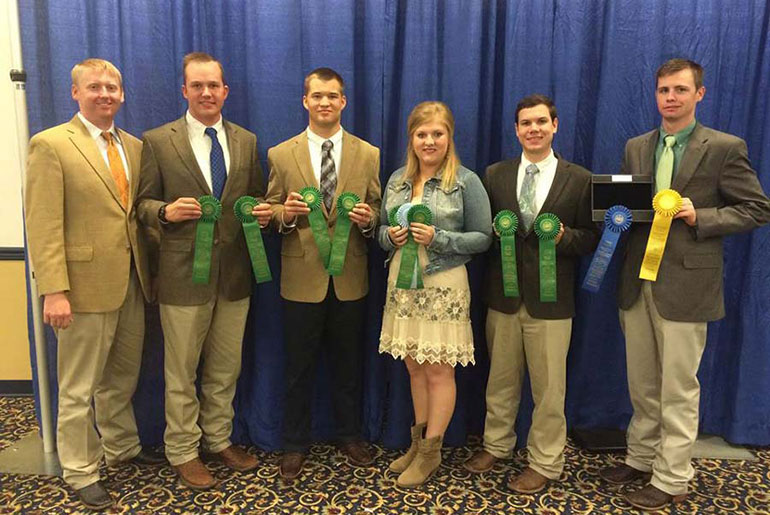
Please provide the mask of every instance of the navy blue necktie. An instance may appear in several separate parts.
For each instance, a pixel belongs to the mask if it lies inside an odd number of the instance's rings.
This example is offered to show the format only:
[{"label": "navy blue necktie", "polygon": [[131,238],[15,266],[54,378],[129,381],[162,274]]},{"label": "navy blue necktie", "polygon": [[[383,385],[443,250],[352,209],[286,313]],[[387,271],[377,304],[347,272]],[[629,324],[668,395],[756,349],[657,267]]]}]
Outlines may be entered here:
[{"label": "navy blue necktie", "polygon": [[205,134],[210,137],[212,143],[210,155],[210,163],[212,186],[212,193],[217,199],[221,199],[227,175],[223,150],[218,140],[216,129],[209,127],[205,129]]}]

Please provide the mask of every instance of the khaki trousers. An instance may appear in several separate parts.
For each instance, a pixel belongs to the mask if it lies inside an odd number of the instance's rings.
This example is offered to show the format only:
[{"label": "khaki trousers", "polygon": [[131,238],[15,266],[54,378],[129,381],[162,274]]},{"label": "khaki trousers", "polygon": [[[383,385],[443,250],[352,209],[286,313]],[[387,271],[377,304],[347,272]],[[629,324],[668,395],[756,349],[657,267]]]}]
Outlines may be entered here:
[{"label": "khaki trousers", "polygon": [[[73,313],[73,321],[67,329],[57,330],[58,356],[57,360],[58,382],[57,449],[65,481],[75,489],[81,489],[99,480],[99,463],[103,455],[108,465],[133,458],[141,449],[131,400],[139,377],[144,337],[144,303],[136,272],[132,267],[125,301],[118,310],[104,313]],[[94,417],[99,431],[94,428]]]},{"label": "khaki trousers", "polygon": [[[193,306],[160,305],[160,316],[164,336],[166,429],[164,435],[166,455],[171,465],[179,465],[198,457],[199,441],[207,451],[214,453],[219,452],[231,445],[232,422],[234,414],[232,403],[241,366],[241,347],[249,305],[249,297],[232,302],[216,297],[205,304]],[[201,357],[200,402],[197,397],[195,384],[196,374]]]},{"label": "khaki trousers", "polygon": [[484,437],[484,449],[498,458],[510,458],[516,442],[514,427],[521,398],[521,390],[525,369],[529,371],[534,407],[527,446],[529,466],[541,474],[552,479],[558,479],[564,467],[564,449],[566,442],[566,422],[564,412],[566,385],[566,358],[570,342],[572,319],[547,320],[532,318],[523,303],[516,314],[507,314],[490,309],[487,313],[486,331],[490,362],[490,370],[486,393],[486,415]]},{"label": "khaki trousers", "polygon": [[651,283],[645,281],[639,298],[629,310],[620,310],[620,320],[625,336],[629,391],[634,412],[627,431],[628,446],[626,463],[636,469],[654,474],[650,484],[671,495],[687,493],[689,480],[694,476],[694,470],[691,464],[692,447],[698,435],[700,386],[697,377],[697,373],[706,342],[707,323],[677,322],[664,319],[659,314],[653,300]]}]

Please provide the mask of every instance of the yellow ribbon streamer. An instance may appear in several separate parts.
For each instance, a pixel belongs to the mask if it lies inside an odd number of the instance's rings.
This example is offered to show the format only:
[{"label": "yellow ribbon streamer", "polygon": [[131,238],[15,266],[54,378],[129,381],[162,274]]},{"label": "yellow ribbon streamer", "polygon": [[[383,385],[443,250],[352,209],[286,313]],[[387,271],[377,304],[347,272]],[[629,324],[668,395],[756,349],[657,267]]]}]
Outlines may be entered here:
[{"label": "yellow ribbon streamer", "polygon": [[679,193],[671,189],[665,189],[657,193],[653,199],[653,209],[655,213],[646,248],[639,276],[643,280],[656,281],[658,272],[664,251],[673,218],[679,211],[682,205],[682,198]]}]

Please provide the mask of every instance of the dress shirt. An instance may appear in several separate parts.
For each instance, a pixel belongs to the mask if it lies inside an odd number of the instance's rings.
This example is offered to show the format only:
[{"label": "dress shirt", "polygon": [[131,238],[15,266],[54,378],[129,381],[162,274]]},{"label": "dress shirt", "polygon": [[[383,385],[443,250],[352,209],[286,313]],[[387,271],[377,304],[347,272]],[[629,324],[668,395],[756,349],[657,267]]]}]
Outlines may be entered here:
[{"label": "dress shirt", "polygon": [[527,159],[523,153],[522,154],[517,176],[517,199],[520,198],[522,186],[526,173],[526,168],[531,164],[535,164],[539,170],[536,179],[535,210],[536,217],[543,205],[549,192],[555,176],[558,160],[555,156],[552,149],[547,157],[539,162],[533,163]]},{"label": "dress shirt", "polygon": [[[82,113],[78,112],[78,117],[85,126],[91,136],[94,140],[109,170],[110,166],[107,150],[108,150],[108,143],[102,135],[103,130],[99,128],[85,118]],[[107,132],[111,133],[117,149],[123,163],[124,172],[126,173],[127,180],[130,185],[131,179],[131,175],[129,172],[129,167],[120,137],[113,123]]]},{"label": "dress shirt", "polygon": [[[210,137],[205,134],[205,129],[209,126],[205,125],[193,117],[188,110],[185,117],[187,123],[188,137],[197,162],[205,180],[211,190],[213,191],[211,175],[211,171],[210,156],[212,143]],[[215,124],[211,125],[217,132],[217,138],[223,151],[225,163],[226,172],[229,173],[230,161],[230,156],[226,133],[223,123],[223,119],[220,115],[219,119]]]},{"label": "dress shirt", "polygon": [[329,139],[333,145],[331,153],[335,166],[335,171],[339,180],[340,165],[341,161],[342,138],[343,132],[341,127],[334,135],[328,138],[324,138],[314,133],[308,126],[307,131],[309,150],[313,172],[318,183],[320,186],[322,153],[322,144]]},{"label": "dress shirt", "polygon": [[674,154],[674,168],[672,174],[672,182],[682,158],[691,135],[694,130],[696,123],[695,118],[686,128],[673,134],[666,133],[661,125],[659,131],[659,139],[656,146],[655,159],[655,168],[657,171],[657,165],[662,154],[665,145],[664,138],[669,135],[673,135],[676,141],[672,149]]}]

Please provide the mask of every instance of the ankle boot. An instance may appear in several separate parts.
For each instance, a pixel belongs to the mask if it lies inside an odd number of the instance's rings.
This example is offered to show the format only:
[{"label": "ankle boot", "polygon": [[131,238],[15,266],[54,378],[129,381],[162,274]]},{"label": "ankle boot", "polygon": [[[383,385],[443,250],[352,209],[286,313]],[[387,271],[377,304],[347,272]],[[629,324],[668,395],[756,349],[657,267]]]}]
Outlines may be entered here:
[{"label": "ankle boot", "polygon": [[422,438],[422,434],[426,427],[426,423],[415,424],[411,428],[411,445],[405,454],[392,462],[389,466],[389,468],[392,472],[401,473],[410,465],[418,451],[419,443]]},{"label": "ankle boot", "polygon": [[397,480],[398,485],[405,488],[410,488],[418,486],[428,480],[441,464],[441,451],[443,436],[438,436],[427,439],[420,440],[417,453],[413,460],[404,472],[400,474]]}]

